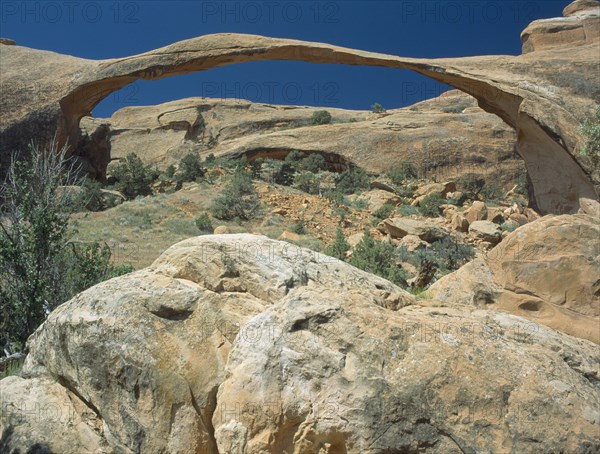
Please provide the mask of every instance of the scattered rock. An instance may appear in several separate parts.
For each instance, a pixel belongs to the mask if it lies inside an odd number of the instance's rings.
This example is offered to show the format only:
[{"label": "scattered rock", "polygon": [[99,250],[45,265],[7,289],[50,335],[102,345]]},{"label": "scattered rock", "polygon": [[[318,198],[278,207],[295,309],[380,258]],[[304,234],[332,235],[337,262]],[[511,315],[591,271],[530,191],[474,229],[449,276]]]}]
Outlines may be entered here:
[{"label": "scattered rock", "polygon": [[398,217],[387,219],[381,222],[377,227],[379,231],[385,234],[389,234],[393,239],[400,239],[408,235],[413,235],[418,237],[422,240],[431,243],[442,239],[450,234],[446,229],[442,228],[430,221],[424,220],[415,220]]},{"label": "scattered rock", "polygon": [[482,241],[491,243],[493,245],[498,243],[502,238],[502,231],[498,225],[490,221],[475,221],[469,224],[468,230],[469,234],[473,237],[477,239]]},{"label": "scattered rock", "polygon": [[288,231],[284,231],[279,237],[278,239],[284,241],[292,241],[292,242],[301,240],[300,239],[300,235],[296,233]]},{"label": "scattered rock", "polygon": [[529,223],[529,219],[525,215],[517,213],[514,213],[509,216],[509,220],[510,220],[519,224],[520,225],[524,225],[528,223]]},{"label": "scattered rock", "polygon": [[462,232],[468,232],[469,226],[469,222],[463,215],[459,213],[455,213],[452,218],[451,223],[451,228],[454,230]]},{"label": "scattered rock", "polygon": [[467,208],[463,213],[463,216],[471,223],[478,221],[486,220],[488,212],[487,207],[484,202],[478,201],[474,201],[471,207]]},{"label": "scattered rock", "polygon": [[448,182],[446,183],[434,183],[425,185],[419,188],[416,193],[417,196],[425,196],[429,195],[434,194],[440,195],[442,198],[446,198],[448,192],[452,192],[456,191],[456,184],[453,182]]},{"label": "scattered rock", "polygon": [[374,212],[381,208],[387,204],[395,206],[401,203],[402,199],[395,194],[381,189],[374,189],[361,194],[360,195],[357,200],[366,200],[368,204],[368,211]]},{"label": "scattered rock", "polygon": [[417,250],[426,249],[424,248],[430,247],[428,243],[422,240],[416,235],[409,234],[403,237],[399,242],[399,246],[405,247],[409,252],[413,252]]},{"label": "scattered rock", "polygon": [[216,235],[223,234],[230,234],[232,233],[231,229],[227,226],[223,225],[220,225],[215,228],[213,233]]}]

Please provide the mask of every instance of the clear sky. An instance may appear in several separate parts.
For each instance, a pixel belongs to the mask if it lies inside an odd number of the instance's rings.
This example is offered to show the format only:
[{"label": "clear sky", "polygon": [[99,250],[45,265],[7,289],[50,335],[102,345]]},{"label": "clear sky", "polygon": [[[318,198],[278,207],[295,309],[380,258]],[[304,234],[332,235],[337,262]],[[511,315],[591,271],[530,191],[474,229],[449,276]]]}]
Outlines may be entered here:
[{"label": "clear sky", "polygon": [[[411,57],[451,57],[496,54],[518,55],[521,50],[520,33],[532,20],[559,16],[569,0],[473,0],[305,1],[301,0],[233,1],[91,1],[79,0],[57,1],[7,1],[1,0],[0,36],[16,40],[17,44],[92,59],[114,58],[145,52],[180,40],[211,33],[236,32],[323,42],[360,49]],[[104,117],[127,105],[149,105],[191,96],[246,98],[257,102],[365,109],[377,101],[387,108],[402,107],[421,100],[434,97],[449,88],[419,75],[394,69],[277,61],[239,64],[198,73],[167,78],[159,81],[139,81],[108,97],[94,109],[94,115]]]}]

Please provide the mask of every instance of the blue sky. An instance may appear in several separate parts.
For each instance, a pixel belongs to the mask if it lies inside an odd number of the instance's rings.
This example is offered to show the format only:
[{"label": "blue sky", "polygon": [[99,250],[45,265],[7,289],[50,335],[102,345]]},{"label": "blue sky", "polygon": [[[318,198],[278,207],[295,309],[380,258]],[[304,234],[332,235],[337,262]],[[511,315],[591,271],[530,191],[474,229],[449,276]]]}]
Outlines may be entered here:
[{"label": "blue sky", "polygon": [[[211,33],[229,32],[248,33],[323,42],[372,51],[412,57],[451,57],[496,54],[518,55],[521,49],[520,32],[534,19],[560,16],[568,0],[524,0],[488,1],[484,0],[296,1],[94,1],[73,0],[69,1],[1,1],[0,36],[16,40],[18,44],[93,59],[121,57],[147,51],[180,40]],[[95,108],[94,115],[104,117],[127,105],[149,105],[191,96],[219,97],[239,97],[266,103],[307,105],[368,110],[375,101],[387,108],[406,106],[421,100],[434,97],[449,88],[411,72],[392,69],[277,61],[245,63],[156,81],[139,81],[108,97]]]}]

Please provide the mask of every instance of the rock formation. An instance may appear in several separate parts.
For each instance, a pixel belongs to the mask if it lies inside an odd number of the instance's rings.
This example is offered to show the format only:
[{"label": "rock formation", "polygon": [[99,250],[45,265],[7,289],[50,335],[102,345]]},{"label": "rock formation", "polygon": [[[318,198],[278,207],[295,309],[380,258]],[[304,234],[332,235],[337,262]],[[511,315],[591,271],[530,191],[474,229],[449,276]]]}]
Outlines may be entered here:
[{"label": "rock formation", "polygon": [[597,217],[583,214],[569,216],[548,216],[525,225],[513,232],[483,258],[479,258],[433,284],[429,291],[429,296],[448,303],[463,304],[510,312],[572,335],[588,339],[600,344],[600,227]]},{"label": "rock formation", "polygon": [[243,234],[195,237],[169,248],[151,267],[96,285],[55,310],[30,339],[23,377],[8,377],[0,383],[0,445],[3,451],[42,449],[65,453],[98,452],[298,453],[469,452],[590,452],[597,443],[600,395],[596,345],[509,314],[461,305],[441,307],[425,302],[417,306],[415,298],[388,282],[335,259],[264,237]]},{"label": "rock formation", "polygon": [[[57,135],[61,141],[77,144],[80,138],[79,123],[104,97],[138,79],[157,79],[171,75],[200,71],[228,64],[264,60],[301,60],[310,62],[381,66],[413,70],[466,92],[477,99],[481,108],[497,115],[517,130],[519,153],[525,161],[534,190],[532,205],[541,213],[570,213],[578,211],[580,198],[597,199],[598,195],[594,189],[589,162],[576,153],[583,142],[578,127],[584,119],[592,115],[599,98],[600,78],[597,69],[597,56],[600,50],[600,42],[594,33],[584,39],[566,37],[564,33],[547,33],[538,47],[532,33],[524,36],[527,53],[520,56],[492,56],[446,59],[425,59],[407,58],[350,49],[324,44],[249,35],[227,34],[208,35],[183,41],[136,56],[100,61],[89,60],[13,45],[0,45],[0,85],[3,95],[0,101],[0,156],[4,167],[11,151],[22,148],[31,139],[25,131],[35,131],[39,137]],[[598,2],[578,1],[565,10],[585,32],[596,30],[599,19],[595,6]],[[556,38],[561,45],[553,47],[549,44]]]},{"label": "rock formation", "polygon": [[269,105],[240,100],[190,98],[147,107],[127,107],[119,110],[109,119],[84,118],[81,125],[87,137],[98,135],[97,131],[110,126],[110,158],[121,158],[134,151],[146,162],[163,167],[177,163],[189,151],[201,152],[204,157],[211,152],[218,157],[237,158],[243,156],[281,158],[293,150],[323,154],[331,169],[343,169],[349,162],[373,172],[385,172],[407,161],[416,162],[423,174],[440,179],[455,179],[466,173],[482,175],[499,185],[510,186],[524,166],[515,152],[516,137],[513,130],[498,118],[479,109],[474,98],[458,91],[450,91],[435,99],[419,103],[409,108],[389,110],[383,116],[362,111],[327,108],[333,117],[333,125],[310,126],[311,115],[320,108]]}]

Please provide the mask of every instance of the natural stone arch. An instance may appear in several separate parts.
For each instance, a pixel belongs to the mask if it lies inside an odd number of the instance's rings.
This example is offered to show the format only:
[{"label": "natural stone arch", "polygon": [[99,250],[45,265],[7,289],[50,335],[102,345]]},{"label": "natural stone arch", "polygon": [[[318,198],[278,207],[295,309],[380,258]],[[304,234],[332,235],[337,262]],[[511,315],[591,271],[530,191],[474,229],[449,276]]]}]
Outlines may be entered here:
[{"label": "natural stone arch", "polygon": [[[195,72],[235,63],[266,60],[294,60],[318,63],[379,66],[412,70],[465,92],[476,98],[481,108],[500,117],[518,132],[518,151],[525,161],[533,186],[532,205],[543,213],[568,213],[576,211],[580,205],[580,198],[598,199],[589,173],[576,158],[575,151],[581,141],[578,125],[593,109],[592,97],[599,93],[600,81],[593,55],[599,49],[597,44],[554,50],[550,52],[534,52],[517,57],[493,56],[446,59],[415,59],[356,50],[325,44],[238,34],[215,34],[186,40],[139,55],[118,59],[93,61],[15,46],[0,45],[1,56],[7,67],[3,68],[2,129],[2,155],[3,161],[10,149],[18,146],[24,130],[56,130],[60,141],[76,144],[79,136],[79,120],[90,113],[97,104],[108,95],[139,79],[154,80],[173,75]],[[590,79],[583,93],[573,93],[571,88],[557,81],[557,75],[569,69],[572,64]],[[39,74],[37,90],[24,96],[13,88],[28,68],[41,62],[45,71]]]}]

